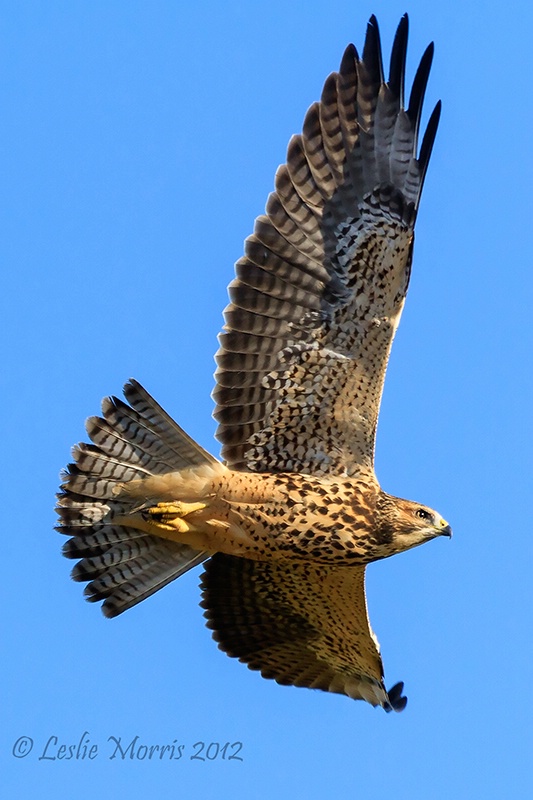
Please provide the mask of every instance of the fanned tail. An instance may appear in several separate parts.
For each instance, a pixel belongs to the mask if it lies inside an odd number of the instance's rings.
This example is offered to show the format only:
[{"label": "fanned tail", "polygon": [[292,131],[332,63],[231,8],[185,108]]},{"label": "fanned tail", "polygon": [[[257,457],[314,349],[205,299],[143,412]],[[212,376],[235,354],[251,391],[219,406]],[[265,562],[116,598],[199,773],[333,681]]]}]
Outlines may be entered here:
[{"label": "fanned tail", "polygon": [[136,381],[131,380],[124,386],[124,393],[129,405],[114,397],[105,399],[102,404],[102,417],[90,417],[85,425],[92,444],[79,444],[73,451],[74,463],[68,464],[58,499],[57,510],[60,520],[58,531],[71,537],[62,549],[66,557],[79,560],[72,572],[73,580],[89,582],[85,590],[88,601],[104,600],[102,610],[107,617],[113,617],[132,607],[207,558],[208,554],[184,545],[156,537],[114,522],[115,518],[127,516],[136,501],[133,497],[117,496],[116,487],[123,482],[218,462],[183,431]]}]

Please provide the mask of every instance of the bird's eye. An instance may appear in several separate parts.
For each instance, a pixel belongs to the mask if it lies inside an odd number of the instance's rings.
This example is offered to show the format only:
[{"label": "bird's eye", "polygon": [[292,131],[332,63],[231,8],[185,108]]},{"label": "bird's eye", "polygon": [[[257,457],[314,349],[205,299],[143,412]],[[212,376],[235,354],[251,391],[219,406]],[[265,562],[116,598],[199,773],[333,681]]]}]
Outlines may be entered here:
[{"label": "bird's eye", "polygon": [[432,521],[432,515],[426,510],[422,508],[420,508],[416,510],[415,515],[420,518],[425,520]]}]

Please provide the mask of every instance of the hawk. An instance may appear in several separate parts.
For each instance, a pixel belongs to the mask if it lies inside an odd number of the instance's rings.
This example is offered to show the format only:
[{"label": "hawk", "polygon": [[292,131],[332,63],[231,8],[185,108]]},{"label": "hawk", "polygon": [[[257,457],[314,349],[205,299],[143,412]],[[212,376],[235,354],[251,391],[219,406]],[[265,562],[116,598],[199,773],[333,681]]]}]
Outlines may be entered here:
[{"label": "hawk", "polygon": [[374,16],[369,20],[362,57],[349,45],[338,70],[327,78],[321,97],[306,113],[302,134],[290,139],[286,163],[276,172],[275,187],[236,265],[217,356],[215,402],[222,461],[217,460],[188,436],[134,379],[125,384],[125,402],[113,397],[103,400],[102,416],[89,418],[86,425],[91,444],[79,444],[66,471],[58,501],[59,531],[70,536],[64,555],[79,560],[72,573],[75,580],[88,582],[85,592],[90,601],[103,600],[102,612],[109,618],[122,613],[205,560],[201,605],[219,648],[279,683],[326,690],[399,712],[406,706],[402,682],[386,691],[379,645],[368,620],[364,583],[366,565],[441,536],[451,536],[451,528],[434,509],[383,492],[374,473],[374,441],[386,366],[407,291],[412,261],[414,225],[440,113],[440,102],[431,114],[419,149],[418,141],[421,113],[434,47],[427,47],[415,76],[408,103],[404,104],[404,77],[408,28],[407,14],[401,20],[393,43],[388,81],[384,78],[379,30]]}]

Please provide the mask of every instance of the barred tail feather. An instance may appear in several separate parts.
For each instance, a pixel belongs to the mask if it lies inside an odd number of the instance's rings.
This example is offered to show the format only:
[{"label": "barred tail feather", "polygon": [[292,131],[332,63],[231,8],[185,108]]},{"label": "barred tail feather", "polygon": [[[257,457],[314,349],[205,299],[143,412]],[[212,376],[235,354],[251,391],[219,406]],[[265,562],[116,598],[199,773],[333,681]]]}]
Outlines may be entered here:
[{"label": "barred tail feather", "polygon": [[138,501],[135,497],[117,496],[115,487],[124,482],[218,462],[183,431],[136,381],[132,380],[125,385],[124,392],[129,405],[114,397],[105,399],[102,404],[102,417],[90,417],[85,427],[93,444],[80,444],[73,449],[74,460],[65,471],[56,509],[60,519],[57,531],[70,537],[62,551],[67,558],[80,559],[71,573],[75,581],[88,581],[85,593],[90,602],[104,600],[102,610],[106,617],[114,617],[135,605],[206,559],[209,555],[185,545],[162,539],[122,525],[114,524],[115,518],[127,515]]}]

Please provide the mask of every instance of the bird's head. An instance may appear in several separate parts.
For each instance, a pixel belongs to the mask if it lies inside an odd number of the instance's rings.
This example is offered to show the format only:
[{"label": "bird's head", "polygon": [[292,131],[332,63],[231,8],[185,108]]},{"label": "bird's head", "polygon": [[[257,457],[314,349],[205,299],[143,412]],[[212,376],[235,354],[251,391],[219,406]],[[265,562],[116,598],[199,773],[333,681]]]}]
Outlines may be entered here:
[{"label": "bird's head", "polygon": [[383,557],[407,550],[439,536],[452,537],[452,531],[450,526],[439,513],[428,507],[415,502],[395,497],[382,492],[376,508],[376,531],[378,536],[380,548],[384,553]]}]

